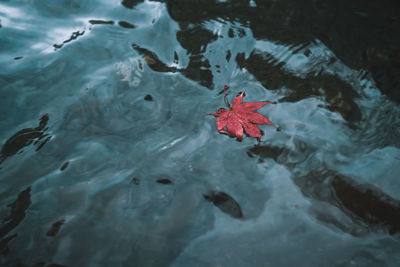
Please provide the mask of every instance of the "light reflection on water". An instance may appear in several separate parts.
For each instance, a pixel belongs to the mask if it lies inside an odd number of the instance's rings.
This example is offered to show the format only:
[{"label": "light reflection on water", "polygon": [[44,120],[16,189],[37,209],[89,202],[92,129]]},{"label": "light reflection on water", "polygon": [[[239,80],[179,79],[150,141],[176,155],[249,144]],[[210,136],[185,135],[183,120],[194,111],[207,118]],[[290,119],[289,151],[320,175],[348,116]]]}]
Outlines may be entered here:
[{"label": "light reflection on water", "polygon": [[[385,62],[383,52],[367,50],[368,64],[359,65],[340,48],[340,41],[302,25],[298,18],[306,8],[282,18],[279,6],[254,1],[239,3],[220,1],[199,6],[194,2],[168,2],[139,1],[87,2],[63,1],[57,4],[37,1],[17,5],[7,1],[0,4],[0,61],[1,123],[0,216],[4,222],[0,225],[1,265],[54,263],[70,266],[123,265],[228,266],[261,265],[284,266],[295,265],[394,265],[399,261],[400,204],[398,199],[400,163],[399,139],[400,111],[395,93],[386,90],[386,85],[392,69],[382,73],[372,67]],[[264,134],[259,145],[254,138],[247,137],[241,142],[217,133],[215,118],[207,115],[224,106],[222,86],[229,83],[228,97],[230,101],[239,91],[246,90],[246,101],[274,100],[280,103],[263,107],[260,111],[283,129],[278,133],[273,127],[261,126]],[[280,1],[282,6],[293,4],[289,1]],[[318,12],[316,19],[324,20]]]}]

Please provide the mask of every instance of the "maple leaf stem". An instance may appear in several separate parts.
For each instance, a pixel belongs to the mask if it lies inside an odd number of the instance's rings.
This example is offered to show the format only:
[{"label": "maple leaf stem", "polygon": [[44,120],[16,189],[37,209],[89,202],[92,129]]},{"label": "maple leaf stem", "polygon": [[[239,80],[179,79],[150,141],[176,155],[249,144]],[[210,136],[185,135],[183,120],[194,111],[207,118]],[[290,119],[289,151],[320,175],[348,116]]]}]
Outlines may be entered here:
[{"label": "maple leaf stem", "polygon": [[224,100],[226,105],[230,108],[230,104],[227,97],[226,89],[230,88],[229,87],[226,83],[224,86]]}]

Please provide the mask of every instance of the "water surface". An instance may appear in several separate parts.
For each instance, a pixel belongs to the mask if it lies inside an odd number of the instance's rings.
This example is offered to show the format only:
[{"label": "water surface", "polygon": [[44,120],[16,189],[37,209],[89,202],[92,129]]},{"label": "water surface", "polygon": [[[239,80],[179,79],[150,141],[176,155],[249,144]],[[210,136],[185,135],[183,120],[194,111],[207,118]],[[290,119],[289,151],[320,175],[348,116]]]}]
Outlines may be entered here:
[{"label": "water surface", "polygon": [[[169,266],[396,266],[400,263],[400,148],[400,49],[400,9],[396,1],[263,1],[257,0],[247,1],[136,1],[132,0],[94,1],[2,1],[0,5],[0,140],[2,144],[0,160],[0,265],[9,266]],[[259,110],[282,128],[281,132],[270,126],[259,126],[264,133],[259,144],[255,138],[245,137],[242,142],[218,133],[214,117],[206,116],[225,105],[222,90],[224,83],[229,84],[228,97],[230,101],[241,91],[246,91],[245,101],[278,101],[277,105],[268,105]]]}]

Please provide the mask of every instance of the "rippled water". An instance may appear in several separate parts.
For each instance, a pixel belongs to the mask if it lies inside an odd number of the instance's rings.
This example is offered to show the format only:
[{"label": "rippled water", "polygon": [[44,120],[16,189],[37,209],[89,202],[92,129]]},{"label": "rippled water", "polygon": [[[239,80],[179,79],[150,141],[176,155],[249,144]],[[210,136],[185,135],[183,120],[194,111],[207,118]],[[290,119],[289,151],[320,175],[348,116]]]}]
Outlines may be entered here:
[{"label": "rippled water", "polygon": [[[400,32],[399,6],[393,1],[266,1],[182,1],[105,1],[41,0],[9,1],[1,0],[0,5],[0,138],[2,145],[0,160],[0,264],[6,266],[360,266],[398,266],[400,262],[400,133]],[[216,119],[207,115],[224,106],[222,87],[229,83],[228,97],[231,101],[240,91],[246,90],[245,101],[274,100],[279,104],[266,106],[259,111],[281,127],[281,132],[270,126],[259,126],[264,133],[260,143],[247,135],[241,143],[217,132]]]}]

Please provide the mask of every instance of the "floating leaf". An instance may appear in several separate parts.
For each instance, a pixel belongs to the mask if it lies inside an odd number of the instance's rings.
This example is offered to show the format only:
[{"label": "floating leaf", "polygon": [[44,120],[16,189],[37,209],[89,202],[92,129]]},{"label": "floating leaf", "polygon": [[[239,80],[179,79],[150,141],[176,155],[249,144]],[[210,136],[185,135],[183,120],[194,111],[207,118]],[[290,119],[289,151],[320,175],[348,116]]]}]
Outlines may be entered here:
[{"label": "floating leaf", "polygon": [[[229,109],[220,108],[216,113],[208,114],[213,116],[218,117],[217,122],[217,126],[219,133],[226,134],[232,137],[237,137],[237,141],[241,141],[244,133],[252,137],[257,138],[260,142],[261,134],[257,124],[267,125],[271,125],[275,126],[279,131],[279,127],[274,124],[266,117],[254,111],[259,109],[265,105],[271,103],[276,104],[276,102],[269,101],[255,102],[243,102],[243,98],[244,92],[242,92],[233,100],[231,108],[225,92],[225,102]],[[229,87],[226,84],[223,91]]]}]

